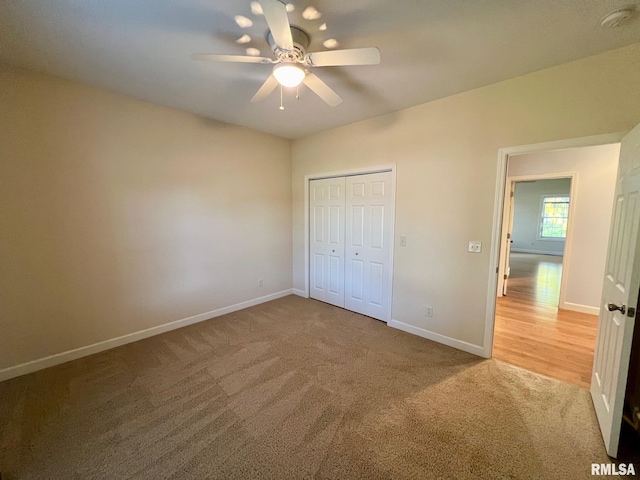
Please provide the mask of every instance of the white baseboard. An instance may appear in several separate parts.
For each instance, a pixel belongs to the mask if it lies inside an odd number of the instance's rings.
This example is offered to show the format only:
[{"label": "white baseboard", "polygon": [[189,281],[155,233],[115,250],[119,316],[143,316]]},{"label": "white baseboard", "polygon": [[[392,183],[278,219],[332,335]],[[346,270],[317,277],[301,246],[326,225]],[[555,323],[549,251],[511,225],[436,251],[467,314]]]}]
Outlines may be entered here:
[{"label": "white baseboard", "polygon": [[597,307],[595,307],[567,302],[562,302],[559,304],[559,308],[588,314],[599,316],[601,310]]},{"label": "white baseboard", "polygon": [[510,251],[514,253],[520,253],[539,254],[557,256],[563,256],[565,252],[559,252],[540,250],[529,249],[515,248],[512,247]]},{"label": "white baseboard", "polygon": [[308,295],[306,295],[304,290],[297,289],[293,288],[295,289],[292,289],[292,294],[305,298],[308,298]]},{"label": "white baseboard", "polygon": [[393,319],[387,323],[387,325],[400,330],[452,347],[478,356],[484,356],[485,354],[483,347],[449,337],[414,326]]},{"label": "white baseboard", "polygon": [[0,382],[6,380],[77,359],[123,345],[193,324],[197,323],[263,303],[284,297],[293,293],[293,289],[288,289],[226,307],[203,313],[157,326],[90,345],[63,352],[0,370]]}]

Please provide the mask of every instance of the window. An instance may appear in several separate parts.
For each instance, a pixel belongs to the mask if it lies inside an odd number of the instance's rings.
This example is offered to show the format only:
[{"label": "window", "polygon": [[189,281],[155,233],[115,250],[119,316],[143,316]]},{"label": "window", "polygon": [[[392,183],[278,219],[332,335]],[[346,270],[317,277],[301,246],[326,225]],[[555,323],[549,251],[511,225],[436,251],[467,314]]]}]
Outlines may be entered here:
[{"label": "window", "polygon": [[566,239],[569,208],[569,196],[544,196],[542,200],[542,211],[540,227],[540,239]]}]

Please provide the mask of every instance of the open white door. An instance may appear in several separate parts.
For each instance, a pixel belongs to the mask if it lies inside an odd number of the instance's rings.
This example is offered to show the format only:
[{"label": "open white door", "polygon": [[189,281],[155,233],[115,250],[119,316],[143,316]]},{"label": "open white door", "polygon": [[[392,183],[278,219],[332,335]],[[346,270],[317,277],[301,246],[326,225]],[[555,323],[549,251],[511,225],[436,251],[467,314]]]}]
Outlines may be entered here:
[{"label": "open white door", "polygon": [[510,274],[510,260],[511,246],[513,242],[512,236],[513,226],[514,207],[515,195],[515,182],[511,181],[509,186],[510,192],[508,200],[508,228],[505,243],[505,271],[503,281],[502,295],[507,296],[507,287]]},{"label": "open white door", "polygon": [[614,206],[612,227],[610,235],[602,298],[604,306],[601,310],[591,383],[591,394],[607,451],[612,458],[617,456],[630,354],[640,283],[640,246],[638,234],[638,228],[640,221],[640,125],[637,125],[622,141]]}]

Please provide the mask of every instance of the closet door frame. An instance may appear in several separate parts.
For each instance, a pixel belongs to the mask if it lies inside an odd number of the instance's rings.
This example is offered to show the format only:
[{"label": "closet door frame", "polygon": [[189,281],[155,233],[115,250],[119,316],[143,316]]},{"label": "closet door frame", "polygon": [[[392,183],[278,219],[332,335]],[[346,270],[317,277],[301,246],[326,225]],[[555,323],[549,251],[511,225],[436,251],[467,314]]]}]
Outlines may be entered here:
[{"label": "closet door frame", "polygon": [[[396,190],[396,163],[384,165],[339,171],[327,172],[323,172],[309,175],[305,175],[304,182],[304,268],[305,288],[303,293],[298,290],[294,290],[295,293],[305,298],[310,298],[310,214],[309,210],[310,206],[309,196],[310,192],[310,181],[314,180],[338,177],[370,174],[372,173],[391,172],[393,192],[393,207],[391,212],[390,253],[390,273],[387,285],[391,301],[390,312],[392,312],[393,304],[393,289],[394,267],[395,241],[395,220]],[[384,321],[388,322],[392,321],[391,314]]]}]

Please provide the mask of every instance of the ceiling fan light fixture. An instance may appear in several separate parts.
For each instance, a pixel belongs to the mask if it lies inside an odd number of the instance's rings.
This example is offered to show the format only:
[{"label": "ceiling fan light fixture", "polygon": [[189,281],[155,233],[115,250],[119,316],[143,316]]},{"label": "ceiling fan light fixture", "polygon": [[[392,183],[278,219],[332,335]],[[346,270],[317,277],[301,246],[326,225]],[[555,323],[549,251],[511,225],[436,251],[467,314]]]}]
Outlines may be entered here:
[{"label": "ceiling fan light fixture", "polygon": [[273,74],[279,84],[285,87],[294,87],[299,85],[305,77],[304,69],[299,65],[292,63],[281,63],[274,65]]},{"label": "ceiling fan light fixture", "polygon": [[[251,12],[256,16],[260,11],[264,15],[268,28],[266,39],[275,58],[261,57],[259,50],[252,47],[245,49],[247,55],[201,54],[193,54],[192,59],[221,62],[272,65],[272,72],[252,98],[251,103],[263,101],[268,97],[280,86],[281,101],[283,94],[283,87],[297,87],[302,83],[328,105],[333,107],[339,105],[343,100],[334,90],[312,72],[311,68],[320,67],[375,65],[380,64],[380,50],[374,47],[307,52],[310,41],[309,35],[303,30],[290,24],[289,14],[294,4],[285,4],[285,0],[258,0],[251,2]],[[317,20],[322,15],[313,7],[307,7],[305,16]],[[245,17],[239,16],[235,18],[239,26],[250,27],[253,22]],[[336,39],[328,39],[324,44],[325,48],[332,49],[339,45]],[[239,39],[241,43],[251,43],[250,35],[244,35]],[[318,26],[321,32],[326,28],[326,22]]]}]

